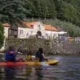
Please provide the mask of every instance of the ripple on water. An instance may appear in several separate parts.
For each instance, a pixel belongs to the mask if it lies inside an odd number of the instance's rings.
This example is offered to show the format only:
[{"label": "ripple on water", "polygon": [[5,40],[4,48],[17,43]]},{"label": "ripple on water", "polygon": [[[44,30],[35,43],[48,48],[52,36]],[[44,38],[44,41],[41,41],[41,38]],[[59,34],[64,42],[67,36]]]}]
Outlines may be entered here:
[{"label": "ripple on water", "polygon": [[21,80],[19,79],[24,80],[80,80],[80,58],[79,57],[75,57],[63,56],[51,56],[51,58],[54,58],[59,60],[59,61],[58,65],[46,67],[34,66],[21,66],[13,68],[9,67],[10,68],[6,68],[6,71],[4,67],[0,67],[0,79],[3,80],[9,80],[5,78],[9,78],[9,77],[15,80],[16,79],[17,80]]}]

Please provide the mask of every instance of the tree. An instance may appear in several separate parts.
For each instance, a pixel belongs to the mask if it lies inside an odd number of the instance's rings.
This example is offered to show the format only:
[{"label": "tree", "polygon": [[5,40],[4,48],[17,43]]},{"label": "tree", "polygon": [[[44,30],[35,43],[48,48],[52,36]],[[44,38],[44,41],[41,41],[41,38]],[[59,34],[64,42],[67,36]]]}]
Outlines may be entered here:
[{"label": "tree", "polygon": [[12,25],[14,25],[14,23],[17,27],[17,23],[18,23],[22,22],[20,21],[24,19],[26,13],[28,13],[28,9],[27,11],[25,7],[24,8],[25,4],[25,0],[0,0],[0,21],[3,22],[7,22],[11,24]]},{"label": "tree", "polygon": [[3,45],[4,41],[4,28],[2,24],[0,22],[0,49]]},{"label": "tree", "polygon": [[55,18],[56,16],[56,12],[57,14],[56,9],[54,4],[54,0],[49,0],[48,4],[49,10],[49,17],[51,18]]}]

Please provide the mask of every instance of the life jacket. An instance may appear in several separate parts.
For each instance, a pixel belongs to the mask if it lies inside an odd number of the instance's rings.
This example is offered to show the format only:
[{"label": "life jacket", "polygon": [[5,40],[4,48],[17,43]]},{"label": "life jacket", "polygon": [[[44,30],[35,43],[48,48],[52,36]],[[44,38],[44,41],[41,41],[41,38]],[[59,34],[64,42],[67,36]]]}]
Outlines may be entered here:
[{"label": "life jacket", "polygon": [[16,56],[14,52],[10,51],[9,51],[5,53],[5,60],[12,61],[14,61]]},{"label": "life jacket", "polygon": [[32,58],[32,56],[30,55],[26,55],[26,60],[31,60]]},{"label": "life jacket", "polygon": [[36,58],[38,58],[40,62],[43,62],[44,61],[44,57],[43,56],[41,52],[40,54],[39,50],[36,54]]}]

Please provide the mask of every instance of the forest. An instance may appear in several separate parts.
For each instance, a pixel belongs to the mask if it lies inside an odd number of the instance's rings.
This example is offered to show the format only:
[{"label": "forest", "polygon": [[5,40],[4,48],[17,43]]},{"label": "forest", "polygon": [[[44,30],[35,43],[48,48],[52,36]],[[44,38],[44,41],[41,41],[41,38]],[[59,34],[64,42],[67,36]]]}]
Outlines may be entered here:
[{"label": "forest", "polygon": [[[73,36],[78,36],[80,35],[79,31],[80,33],[80,8],[79,10],[80,4],[80,0],[0,0],[0,22],[5,23],[3,22],[7,22],[12,24],[16,23],[15,24],[19,22],[21,22],[21,20],[25,21],[29,18],[34,18],[35,20],[35,18],[39,19],[39,18],[44,20],[45,19],[53,19],[53,20],[57,19],[64,22],[68,22],[65,24],[69,24],[69,23],[73,25],[71,26],[75,25],[74,30],[76,30],[76,33],[78,29],[78,32],[79,30],[78,35],[72,35],[73,33],[74,32],[70,33],[72,37]],[[75,29],[78,28],[77,30]]]}]

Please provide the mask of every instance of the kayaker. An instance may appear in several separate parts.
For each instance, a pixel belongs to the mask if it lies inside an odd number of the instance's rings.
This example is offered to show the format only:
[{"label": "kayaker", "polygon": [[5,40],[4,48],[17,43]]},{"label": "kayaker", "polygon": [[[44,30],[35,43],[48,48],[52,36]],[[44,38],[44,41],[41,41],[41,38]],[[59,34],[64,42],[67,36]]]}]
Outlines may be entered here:
[{"label": "kayaker", "polygon": [[26,56],[26,60],[27,60],[31,61],[32,59],[32,52],[30,51],[29,50]]},{"label": "kayaker", "polygon": [[12,61],[12,62],[16,61],[15,58],[16,56],[14,47],[10,46],[8,50],[5,54],[5,60],[8,61]]},{"label": "kayaker", "polygon": [[43,48],[39,48],[38,52],[37,50],[35,57],[36,55],[36,59],[37,59],[41,62],[46,61],[44,60],[48,60],[45,56],[43,50]]}]

